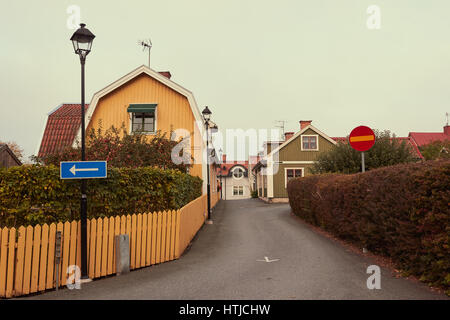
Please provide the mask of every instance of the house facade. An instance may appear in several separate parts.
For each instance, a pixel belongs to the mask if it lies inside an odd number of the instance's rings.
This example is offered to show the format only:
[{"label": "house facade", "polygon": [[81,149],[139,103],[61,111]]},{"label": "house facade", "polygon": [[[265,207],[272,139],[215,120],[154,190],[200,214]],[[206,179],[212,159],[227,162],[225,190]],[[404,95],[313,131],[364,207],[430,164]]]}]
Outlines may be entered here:
[{"label": "house facade", "polygon": [[[289,132],[285,133],[285,140],[282,142],[278,141],[264,143],[264,154],[252,170],[256,178],[256,186],[259,198],[269,202],[288,202],[287,185],[288,181],[292,179],[304,177],[311,174],[309,169],[311,169],[316,161],[320,153],[329,151],[336,143],[348,143],[347,137],[330,137],[312,125],[312,121],[300,121],[300,129],[297,133]],[[402,143],[404,142],[410,150],[414,158],[418,161],[423,159],[417,144],[413,138],[413,134],[408,137],[400,137],[392,138]]]},{"label": "house facade", "polygon": [[217,175],[219,180],[220,186],[221,198],[225,200],[231,200],[246,199],[251,197],[251,183],[249,177],[249,165],[248,161],[227,161],[226,155],[222,155],[222,162],[217,169]]},{"label": "house facade", "polygon": [[[171,80],[171,74],[167,72],[157,72],[146,66],[142,65],[94,94],[85,111],[85,124],[86,130],[108,129],[112,126],[118,128],[123,125],[130,134],[137,132],[145,134],[150,140],[158,131],[170,138],[178,140],[183,137],[189,136],[189,150],[194,159],[194,163],[190,169],[189,174],[202,178],[204,182],[203,190],[206,194],[207,169],[205,160],[206,144],[204,138],[204,127],[202,117],[192,92]],[[38,153],[41,157],[69,146],[76,146],[81,139],[81,108],[79,104],[62,104],[49,114]],[[209,170],[211,185],[216,185],[216,176],[215,169],[212,164]],[[217,193],[216,188],[211,188],[212,193]]]},{"label": "house facade", "polygon": [[264,152],[265,156],[252,168],[256,178],[256,186],[259,198],[269,202],[288,202],[287,185],[289,180],[310,175],[309,169],[310,169],[320,153],[330,150],[337,142],[318,129],[311,125],[312,121],[302,121],[300,123],[300,129],[297,133],[289,132],[285,133],[285,141],[267,142],[264,146]]}]

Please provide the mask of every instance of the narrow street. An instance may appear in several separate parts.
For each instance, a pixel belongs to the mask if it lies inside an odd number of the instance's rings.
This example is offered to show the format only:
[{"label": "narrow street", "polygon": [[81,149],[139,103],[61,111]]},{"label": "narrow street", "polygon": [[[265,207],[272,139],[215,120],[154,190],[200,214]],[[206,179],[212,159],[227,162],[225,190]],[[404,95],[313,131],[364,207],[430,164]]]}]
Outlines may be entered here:
[{"label": "narrow street", "polygon": [[257,199],[221,201],[215,209],[213,215],[214,224],[203,226],[189,250],[178,260],[134,271],[126,275],[97,280],[82,286],[81,290],[72,290],[64,289],[30,297],[28,299],[224,299],[446,299],[445,296],[432,292],[424,285],[405,279],[392,278],[390,271],[382,268],[381,290],[368,290],[365,284],[369,276],[366,272],[367,266],[376,263],[370,259],[348,251],[339,244],[316,233],[291,215],[289,204],[266,204]]}]

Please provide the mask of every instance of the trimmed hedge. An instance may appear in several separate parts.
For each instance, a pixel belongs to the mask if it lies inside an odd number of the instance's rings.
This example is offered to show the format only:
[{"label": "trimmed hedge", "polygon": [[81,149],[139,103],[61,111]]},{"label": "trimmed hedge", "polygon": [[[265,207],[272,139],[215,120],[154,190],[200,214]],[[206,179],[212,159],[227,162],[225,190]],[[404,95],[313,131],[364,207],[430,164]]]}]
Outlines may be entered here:
[{"label": "trimmed hedge", "polygon": [[413,164],[404,164],[372,170],[368,172],[349,175],[332,174],[311,176],[290,181],[288,185],[289,203],[294,213],[311,224],[318,226],[343,239],[366,248],[375,253],[390,257],[397,267],[403,270],[405,275],[414,275],[431,285],[442,287],[450,295],[450,161],[431,161]]},{"label": "trimmed hedge", "polygon": [[[202,191],[202,180],[176,170],[164,170],[153,167],[144,167],[140,168],[108,168],[108,179],[91,179],[87,181],[88,207],[88,218],[93,218],[135,213],[178,209],[201,195]],[[52,166],[25,166],[0,169],[0,226],[17,227],[23,225],[31,225],[79,219],[80,203],[80,180],[61,180],[59,176],[59,167]]]}]

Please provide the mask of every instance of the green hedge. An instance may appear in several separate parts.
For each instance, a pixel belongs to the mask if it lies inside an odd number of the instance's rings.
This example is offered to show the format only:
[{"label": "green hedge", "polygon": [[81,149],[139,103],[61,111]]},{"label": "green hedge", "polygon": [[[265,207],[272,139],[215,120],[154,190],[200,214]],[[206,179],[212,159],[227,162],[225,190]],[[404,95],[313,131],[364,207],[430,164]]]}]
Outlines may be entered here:
[{"label": "green hedge", "polygon": [[[170,209],[178,209],[201,195],[202,180],[176,170],[164,170],[152,167],[145,167],[141,168],[108,168],[108,179],[91,179],[87,181],[88,207],[88,218],[102,217],[143,212],[151,212]],[[16,227],[22,225],[31,225],[79,219],[80,197],[80,180],[61,180],[59,176],[59,168],[52,166],[22,166],[5,169],[0,169],[0,226]]]},{"label": "green hedge", "polygon": [[440,286],[450,295],[450,161],[430,161],[422,163],[397,165],[373,170],[368,172],[349,175],[340,175],[334,174],[306,177],[290,181],[288,185],[289,202],[294,213],[305,220],[328,231],[342,239],[350,241],[375,253],[390,257],[397,266],[404,271],[405,275],[412,274],[431,285]]}]

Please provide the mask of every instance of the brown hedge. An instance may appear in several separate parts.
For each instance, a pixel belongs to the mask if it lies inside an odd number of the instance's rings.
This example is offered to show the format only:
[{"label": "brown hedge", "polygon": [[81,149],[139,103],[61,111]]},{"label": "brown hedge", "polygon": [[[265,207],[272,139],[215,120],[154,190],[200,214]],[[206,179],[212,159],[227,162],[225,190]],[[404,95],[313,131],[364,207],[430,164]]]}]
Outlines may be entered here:
[{"label": "brown hedge", "polygon": [[311,176],[290,181],[288,185],[289,203],[294,213],[308,222],[320,227],[337,236],[378,254],[390,257],[395,264],[407,274],[412,274],[431,285],[443,287],[450,295],[450,160],[408,164],[404,164],[372,170],[368,172],[349,175],[328,174]]}]

